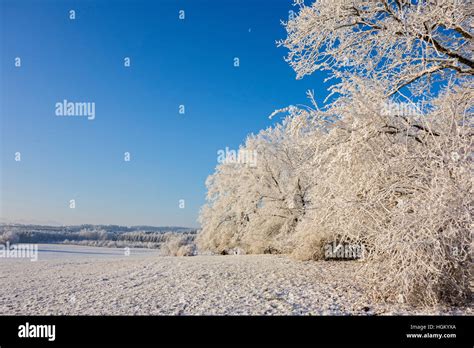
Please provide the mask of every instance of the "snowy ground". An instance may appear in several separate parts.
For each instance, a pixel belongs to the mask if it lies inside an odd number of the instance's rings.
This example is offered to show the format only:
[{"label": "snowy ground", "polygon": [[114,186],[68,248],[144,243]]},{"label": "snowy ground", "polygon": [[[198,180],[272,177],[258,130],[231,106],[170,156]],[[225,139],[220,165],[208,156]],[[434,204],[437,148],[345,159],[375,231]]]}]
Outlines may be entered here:
[{"label": "snowy ground", "polygon": [[374,305],[364,295],[362,285],[352,277],[354,267],[358,267],[357,262],[306,262],[296,261],[283,256],[265,255],[230,256],[161,257],[153,250],[131,249],[131,254],[127,257],[123,249],[100,248],[63,245],[39,245],[39,257],[37,262],[21,259],[0,259],[0,314],[37,315],[199,315],[207,314],[228,315],[321,315],[426,314],[472,314],[472,308],[453,311],[438,309],[427,311],[415,310],[401,306]]}]

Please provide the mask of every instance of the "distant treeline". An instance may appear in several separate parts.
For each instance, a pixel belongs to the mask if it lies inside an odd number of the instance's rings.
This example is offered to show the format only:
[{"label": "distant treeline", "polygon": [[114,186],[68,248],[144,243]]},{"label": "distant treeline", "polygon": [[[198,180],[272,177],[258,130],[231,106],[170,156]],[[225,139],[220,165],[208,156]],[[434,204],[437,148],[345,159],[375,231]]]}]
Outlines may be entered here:
[{"label": "distant treeline", "polygon": [[65,226],[30,225],[18,224],[2,224],[0,227],[0,233],[9,230],[17,230],[40,231],[63,232],[78,232],[84,230],[102,230],[108,232],[122,233],[129,232],[135,232],[139,231],[146,232],[188,232],[196,230],[195,228],[191,228],[175,226],[149,226],[145,225],[133,226],[109,225],[98,225],[88,224]]},{"label": "distant treeline", "polygon": [[102,228],[103,226],[82,225],[80,230],[74,227],[61,227],[47,226],[45,227],[17,225],[4,225],[0,227],[0,243],[47,243],[76,244],[93,246],[116,247],[132,247],[155,248],[161,248],[163,244],[179,241],[179,246],[184,245],[193,244],[197,230],[185,228],[173,228],[174,230],[166,230],[163,228],[154,228],[154,231],[133,231],[119,232],[117,226],[112,227],[108,226],[108,231]]}]

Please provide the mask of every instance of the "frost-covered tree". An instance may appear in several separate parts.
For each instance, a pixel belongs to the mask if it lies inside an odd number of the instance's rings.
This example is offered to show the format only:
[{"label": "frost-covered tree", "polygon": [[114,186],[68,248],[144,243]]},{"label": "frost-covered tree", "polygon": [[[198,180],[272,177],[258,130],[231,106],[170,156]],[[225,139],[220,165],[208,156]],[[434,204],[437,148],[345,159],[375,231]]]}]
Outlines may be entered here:
[{"label": "frost-covered tree", "polygon": [[199,240],[200,246],[223,254],[234,248],[240,248],[246,252],[257,253],[288,252],[290,248],[288,240],[298,223],[306,213],[309,206],[308,192],[311,183],[306,166],[314,153],[310,148],[311,126],[306,114],[301,116],[288,118],[275,126],[262,131],[258,134],[249,136],[240,150],[257,153],[257,166],[251,166],[239,163],[223,163],[218,166],[215,173],[208,179],[208,202],[201,212],[202,231]]},{"label": "frost-covered tree", "polygon": [[333,105],[330,111],[340,115],[340,119],[323,138],[319,136],[311,172],[317,184],[310,186],[311,208],[307,217],[297,228],[294,237],[298,243],[292,252],[302,258],[322,258],[321,245],[328,240],[344,240],[364,244],[366,253],[361,274],[374,296],[381,299],[423,304],[433,304],[443,301],[460,303],[469,298],[469,279],[473,196],[472,178],[473,160],[472,155],[473,117],[472,108],[474,97],[472,86],[460,86],[446,91],[432,101],[433,108],[424,115],[407,115],[402,118],[380,111],[381,94],[377,91],[369,90],[351,96],[350,102]]}]

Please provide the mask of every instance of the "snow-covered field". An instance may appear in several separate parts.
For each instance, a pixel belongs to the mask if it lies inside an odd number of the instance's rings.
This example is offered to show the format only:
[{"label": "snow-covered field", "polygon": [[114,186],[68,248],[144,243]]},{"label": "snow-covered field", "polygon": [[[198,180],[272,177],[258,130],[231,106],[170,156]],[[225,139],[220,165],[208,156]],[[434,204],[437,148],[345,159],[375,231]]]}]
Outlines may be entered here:
[{"label": "snow-covered field", "polygon": [[296,261],[284,256],[266,255],[172,257],[160,257],[156,250],[132,249],[127,257],[122,249],[40,244],[38,262],[22,259],[0,258],[0,314],[41,315],[211,315],[327,315],[418,314],[472,314],[472,309],[449,311],[445,309],[415,310],[402,306],[375,305],[364,295],[363,282],[352,277],[354,268],[359,266],[357,262],[308,262]]}]

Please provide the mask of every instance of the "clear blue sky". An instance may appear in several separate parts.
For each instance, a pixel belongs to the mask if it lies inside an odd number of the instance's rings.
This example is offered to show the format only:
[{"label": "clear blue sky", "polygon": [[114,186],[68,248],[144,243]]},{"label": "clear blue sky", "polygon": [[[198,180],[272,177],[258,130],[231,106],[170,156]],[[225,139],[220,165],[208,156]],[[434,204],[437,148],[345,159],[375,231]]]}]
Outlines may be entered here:
[{"label": "clear blue sky", "polygon": [[[306,103],[305,90],[314,89],[319,100],[324,98],[328,86],[322,83],[324,75],[317,73],[303,80],[295,81],[295,73],[284,61],[285,49],[276,47],[275,40],[286,37],[280,22],[293,7],[290,0],[244,0],[209,1],[201,0],[119,1],[46,1],[2,0],[0,12],[1,38],[0,112],[1,122],[1,221],[29,223],[155,225],[198,226],[197,218],[200,207],[205,201],[205,178],[213,172],[217,162],[217,151],[226,147],[237,148],[249,133],[255,133],[273,123],[267,116],[274,110],[291,104]],[[96,119],[56,117],[55,104],[63,99],[96,103]],[[123,67],[123,57],[131,57],[131,68]],[[131,162],[125,162],[122,155],[127,151],[131,153]],[[178,113],[180,103],[186,106],[185,116]],[[240,68],[233,67],[234,56],[240,58]],[[76,20],[69,20],[70,9],[76,10]],[[15,68],[15,57],[21,57],[22,67]],[[178,20],[178,12],[185,10],[186,20]],[[76,199],[76,209],[69,209],[70,199]],[[180,209],[177,202],[185,199],[185,209]],[[21,162],[15,161],[15,152],[21,152]]]}]

